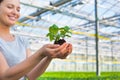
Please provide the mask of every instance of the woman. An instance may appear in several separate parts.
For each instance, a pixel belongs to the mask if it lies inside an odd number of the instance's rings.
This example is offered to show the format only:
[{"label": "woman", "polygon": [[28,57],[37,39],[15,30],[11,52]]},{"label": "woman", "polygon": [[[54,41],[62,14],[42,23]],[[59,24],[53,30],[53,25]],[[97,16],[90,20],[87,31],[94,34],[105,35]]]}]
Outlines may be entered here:
[{"label": "woman", "polygon": [[67,43],[64,43],[64,44],[60,46],[61,45],[47,44],[45,45],[37,51],[32,55],[31,54],[31,53],[26,40],[25,41],[24,37],[16,36],[10,33],[10,27],[13,26],[18,19],[20,15],[20,1],[18,0],[0,0],[0,80],[25,80],[25,78],[28,78],[30,80],[36,80],[36,78],[42,74],[46,69],[53,58],[59,58],[63,59],[67,57],[72,51],[72,45]]}]

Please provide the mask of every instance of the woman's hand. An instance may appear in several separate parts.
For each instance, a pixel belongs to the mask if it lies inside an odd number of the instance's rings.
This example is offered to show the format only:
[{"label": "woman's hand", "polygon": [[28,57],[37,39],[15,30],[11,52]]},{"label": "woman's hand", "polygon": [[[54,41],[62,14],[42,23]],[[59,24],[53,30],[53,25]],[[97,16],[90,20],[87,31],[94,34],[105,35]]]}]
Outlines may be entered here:
[{"label": "woman's hand", "polygon": [[[64,43],[62,46],[59,47],[60,51],[61,52],[55,53],[57,54],[56,57],[57,58],[65,59],[72,51],[72,45],[67,43]],[[67,45],[65,46],[64,47],[65,44]]]},{"label": "woman's hand", "polygon": [[[55,57],[58,58],[65,59],[72,51],[72,45],[68,43],[64,43],[62,46],[61,48],[60,46],[61,52],[58,52],[57,56]],[[63,45],[67,44],[66,45],[66,46]]]},{"label": "woman's hand", "polygon": [[44,45],[40,50],[41,52],[42,50],[42,55],[45,56],[47,56],[53,58],[59,58],[63,59],[67,57],[72,51],[72,45],[67,43],[64,43],[63,45],[49,44]]}]

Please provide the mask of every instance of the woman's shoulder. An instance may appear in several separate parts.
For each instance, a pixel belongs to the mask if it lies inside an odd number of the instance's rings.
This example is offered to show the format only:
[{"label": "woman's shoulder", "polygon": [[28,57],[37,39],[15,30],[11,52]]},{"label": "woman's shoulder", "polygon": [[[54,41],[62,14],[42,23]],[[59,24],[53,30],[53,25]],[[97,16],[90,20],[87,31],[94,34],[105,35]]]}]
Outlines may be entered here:
[{"label": "woman's shoulder", "polygon": [[17,35],[16,37],[18,42],[25,45],[27,48],[29,45],[29,38],[25,36]]},{"label": "woman's shoulder", "polygon": [[28,38],[24,36],[20,35],[15,35],[16,38],[21,41],[26,41]]}]

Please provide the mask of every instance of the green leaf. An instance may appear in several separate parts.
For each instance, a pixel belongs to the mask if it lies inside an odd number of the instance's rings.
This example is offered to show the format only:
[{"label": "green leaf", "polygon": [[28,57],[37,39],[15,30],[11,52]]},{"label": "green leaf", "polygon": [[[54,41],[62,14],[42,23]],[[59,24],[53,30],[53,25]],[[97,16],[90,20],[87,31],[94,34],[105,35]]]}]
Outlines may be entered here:
[{"label": "green leaf", "polygon": [[49,39],[50,37],[50,41],[54,40],[54,35],[52,34],[50,34]]},{"label": "green leaf", "polygon": [[71,37],[70,35],[66,35],[64,36]]},{"label": "green leaf", "polygon": [[65,35],[67,33],[64,31],[60,31],[61,36],[62,35]]},{"label": "green leaf", "polygon": [[50,35],[50,33],[49,33],[45,36],[49,37]]},{"label": "green leaf", "polygon": [[67,33],[70,29],[68,26],[65,26],[64,29]]},{"label": "green leaf", "polygon": [[49,31],[50,33],[57,34],[58,32],[58,26],[54,24],[55,25],[50,26]]},{"label": "green leaf", "polygon": [[55,34],[49,33],[45,36],[49,37],[50,41],[54,40],[54,35]]}]

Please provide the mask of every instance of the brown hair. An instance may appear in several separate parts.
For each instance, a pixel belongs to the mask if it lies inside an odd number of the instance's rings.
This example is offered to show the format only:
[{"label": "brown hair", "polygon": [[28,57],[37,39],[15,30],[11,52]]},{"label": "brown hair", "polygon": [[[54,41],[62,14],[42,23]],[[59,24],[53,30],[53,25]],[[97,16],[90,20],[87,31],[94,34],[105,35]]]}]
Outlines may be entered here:
[{"label": "brown hair", "polygon": [[0,0],[0,4],[2,1],[4,0]]}]

